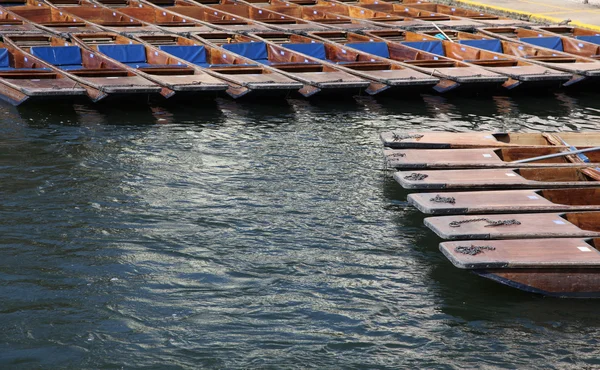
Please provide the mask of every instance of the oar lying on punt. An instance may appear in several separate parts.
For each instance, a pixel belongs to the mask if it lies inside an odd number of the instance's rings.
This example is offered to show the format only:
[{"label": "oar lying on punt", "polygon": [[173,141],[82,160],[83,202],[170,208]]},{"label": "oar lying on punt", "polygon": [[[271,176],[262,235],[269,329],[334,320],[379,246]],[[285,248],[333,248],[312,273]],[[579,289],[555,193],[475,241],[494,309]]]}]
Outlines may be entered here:
[{"label": "oar lying on punt", "polygon": [[408,47],[402,44],[383,37],[377,37],[373,34],[399,37],[404,31],[392,30],[383,30],[381,31],[374,31],[368,36],[350,32],[336,31],[309,32],[309,36],[345,45],[345,47],[401,62],[406,67],[440,78],[440,82],[432,88],[439,93],[445,93],[466,90],[473,90],[480,94],[493,93],[507,81],[507,77],[495,73],[476,66],[436,55],[428,52]]},{"label": "oar lying on punt", "polygon": [[457,214],[506,213],[537,212],[596,211],[600,211],[600,186],[591,188],[557,189],[482,191],[452,192],[418,193],[409,194],[407,198],[408,202],[422,212],[426,214],[440,215]]},{"label": "oar lying on punt", "polygon": [[[512,147],[506,148],[458,149],[389,149],[383,151],[387,167],[405,170],[412,169],[457,169],[480,168],[501,168],[518,167],[522,168],[533,167],[571,167],[600,166],[600,147],[584,148],[573,151],[563,147]],[[581,153],[588,153],[584,159],[576,156]]]},{"label": "oar lying on punt", "polygon": [[96,51],[104,55],[122,67],[162,86],[161,94],[166,98],[207,97],[215,97],[218,92],[223,92],[228,89],[228,85],[222,81],[204,72],[201,68],[188,63],[152,46],[143,44],[137,41],[115,33],[106,32],[94,34],[71,34],[71,39],[77,44],[92,51]]},{"label": "oar lying on punt", "polygon": [[149,95],[158,95],[161,90],[160,86],[141,77],[100,54],[83,48],[58,37],[47,34],[25,34],[21,35],[8,35],[4,36],[6,43],[21,50],[29,59],[42,60],[50,65],[54,71],[67,74],[72,80],[76,81],[85,88],[90,99],[95,102],[108,98],[115,99],[134,99],[147,100]]},{"label": "oar lying on punt", "polygon": [[482,132],[403,132],[391,131],[381,133],[380,137],[384,146],[392,148],[439,149],[484,148],[493,148],[515,146],[528,147],[565,146],[555,140],[557,136],[572,145],[578,147],[600,146],[600,133],[588,132],[535,133],[504,133]]},{"label": "oar lying on punt", "polygon": [[442,252],[456,267],[469,270],[478,275],[521,290],[557,297],[599,297],[600,293],[600,239],[561,238],[555,239],[482,240],[443,242],[439,247]]},{"label": "oar lying on punt", "polygon": [[[339,98],[348,97],[361,94],[371,85],[371,81],[366,80],[335,67],[328,63],[323,63],[320,59],[308,56],[249,35],[243,35],[231,33],[224,33],[213,32],[209,33],[195,33],[194,37],[205,42],[209,42],[236,54],[251,59],[254,63],[259,64],[300,82],[305,85],[298,92],[303,98],[327,96]],[[307,45],[312,48],[321,48],[324,53],[324,48],[321,44]]]},{"label": "oar lying on punt", "polygon": [[27,101],[32,102],[37,102],[45,100],[72,102],[76,97],[85,97],[86,90],[78,83],[59,71],[53,70],[51,66],[38,58],[32,57],[9,43],[0,42],[0,99],[15,105],[19,105]]},{"label": "oar lying on punt", "polygon": [[424,220],[425,225],[435,232],[441,238],[453,240],[476,239],[508,239],[531,238],[586,237],[600,237],[600,211],[590,212],[540,213],[489,215],[465,216],[461,215],[430,217]]},{"label": "oar lying on punt", "polygon": [[559,167],[557,168],[527,168],[505,169],[453,170],[421,171],[402,171],[394,173],[394,179],[406,189],[454,189],[458,190],[495,189],[526,189],[572,187],[591,187],[600,185],[600,171],[594,168],[579,168]]}]

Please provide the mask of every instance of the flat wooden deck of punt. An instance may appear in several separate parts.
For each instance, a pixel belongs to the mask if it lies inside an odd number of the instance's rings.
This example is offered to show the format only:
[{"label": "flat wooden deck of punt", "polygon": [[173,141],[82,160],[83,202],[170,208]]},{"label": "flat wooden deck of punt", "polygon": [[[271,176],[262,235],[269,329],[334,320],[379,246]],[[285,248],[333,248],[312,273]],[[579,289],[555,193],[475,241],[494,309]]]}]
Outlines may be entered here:
[{"label": "flat wooden deck of punt", "polygon": [[[558,80],[562,80],[565,81],[571,78],[571,74],[550,69],[539,65],[511,66],[500,66],[498,67],[485,65],[486,67],[497,73],[503,74],[515,79],[522,81]],[[473,64],[479,65],[476,60]]]},{"label": "flat wooden deck of punt", "polygon": [[256,87],[269,87],[275,89],[298,89],[302,88],[302,84],[288,77],[276,73],[266,74],[225,74],[221,73],[217,76],[223,80],[227,80],[244,86],[249,85]]},{"label": "flat wooden deck of punt", "polygon": [[[439,243],[439,248],[446,257],[457,267],[463,269],[475,269],[504,268],[508,269],[519,268],[600,268],[600,252],[589,243],[590,239],[569,238],[561,239],[529,239],[507,240],[476,240]],[[488,246],[496,249],[484,249],[481,253],[474,255],[460,253],[455,248],[475,246]]]},{"label": "flat wooden deck of punt", "polygon": [[[355,66],[346,64],[344,65],[335,65],[338,67],[345,67],[359,72],[364,75],[381,81],[389,85],[393,86],[420,85],[425,84],[434,85],[440,82],[438,78],[429,76],[421,72],[407,68],[403,69],[389,70],[384,69],[382,70],[366,70],[362,69],[357,65]],[[368,68],[368,64],[362,64],[367,68]]]},{"label": "flat wooden deck of punt", "polygon": [[[394,148],[402,149],[406,148],[425,149],[446,149],[498,147],[517,146],[554,146],[545,139],[542,133],[505,133],[483,132],[463,132],[459,133],[439,132],[395,132],[384,132],[380,134],[380,138],[384,146]],[[570,145],[578,146],[600,146],[600,133],[566,132],[559,133],[551,133],[559,136]]]},{"label": "flat wooden deck of punt", "polygon": [[309,80],[315,84],[319,85],[323,84],[327,85],[336,86],[336,85],[343,86],[349,84],[357,84],[368,86],[369,82],[358,77],[345,72],[307,72],[297,73],[292,70],[285,70],[287,71],[296,74],[300,75],[303,79]]},{"label": "flat wooden deck of punt", "polygon": [[[592,157],[589,163],[581,162],[570,162],[566,156],[519,164],[511,163],[512,161],[568,151],[563,147],[552,147],[540,148],[522,147],[520,148],[498,148],[464,149],[388,149],[384,150],[385,163],[389,167],[399,169],[463,169],[474,168],[555,167],[600,167],[600,151],[587,153]],[[583,146],[576,149],[584,149]]]},{"label": "flat wooden deck of punt", "polygon": [[[544,168],[494,169],[463,170],[411,171],[399,171],[394,174],[394,178],[404,189],[462,189],[466,190],[485,189],[526,189],[572,187],[587,187],[600,186],[600,181],[588,180],[582,176],[579,180],[575,177],[580,173],[578,168]],[[549,174],[551,170],[557,177],[547,181],[527,179],[521,175],[531,176]]]},{"label": "flat wooden deck of punt", "polygon": [[[599,237],[600,233],[592,228],[600,229],[600,221],[598,212],[574,213],[543,213],[465,216],[458,215],[454,216],[447,216],[429,217],[424,220],[425,225],[443,239],[452,240],[485,239],[569,238],[576,237]],[[494,221],[516,220],[521,224],[514,224],[495,226],[489,226],[490,224],[480,218],[484,218]],[[454,222],[464,222],[457,227],[450,225]],[[582,227],[575,224],[573,222],[579,223]],[[571,219],[573,223],[566,219]]]},{"label": "flat wooden deck of punt", "polygon": [[32,96],[47,96],[70,95],[83,95],[87,92],[74,81],[66,78],[62,79],[37,79],[33,74],[31,79],[18,79],[2,78],[6,83],[15,87],[22,91],[27,95]]},{"label": "flat wooden deck of punt", "polygon": [[[572,189],[516,190],[465,192],[421,193],[409,194],[407,198],[409,203],[425,214],[441,215],[460,214],[507,213],[538,212],[596,211],[600,211],[600,187],[596,188]],[[454,203],[443,202],[444,199],[451,199]]]}]

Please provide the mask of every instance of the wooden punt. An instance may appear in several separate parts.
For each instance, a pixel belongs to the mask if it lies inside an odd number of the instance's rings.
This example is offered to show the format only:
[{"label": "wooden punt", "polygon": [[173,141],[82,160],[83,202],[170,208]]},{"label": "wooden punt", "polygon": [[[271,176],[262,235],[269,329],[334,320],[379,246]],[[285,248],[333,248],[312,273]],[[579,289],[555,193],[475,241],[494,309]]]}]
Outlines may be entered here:
[{"label": "wooden punt", "polygon": [[372,85],[365,91],[371,95],[387,95],[394,96],[402,93],[417,94],[421,92],[429,92],[433,86],[439,83],[439,79],[411,69],[406,67],[400,63],[357,50],[352,50],[336,43],[323,39],[319,40],[314,38],[289,33],[285,34],[277,33],[254,33],[253,35],[262,39],[280,45],[288,50],[297,52],[304,56],[317,59],[324,63],[343,71],[350,73],[370,81]]},{"label": "wooden punt", "polygon": [[152,2],[132,0],[94,0],[107,8],[116,9],[132,17],[157,26],[166,31],[184,35],[187,35],[192,32],[208,32],[216,30],[205,22],[201,22],[193,18],[184,16],[159,7]]},{"label": "wooden punt", "polygon": [[[367,9],[359,6],[335,1],[317,0],[313,3],[296,3],[304,9],[304,12],[311,13],[318,17],[327,16],[331,18],[338,17],[346,17],[360,21],[367,25],[374,27],[392,28],[419,27],[429,28],[430,24],[419,19],[416,19],[402,15],[402,16],[374,10]],[[477,26],[481,26],[481,24],[471,24],[471,27]],[[278,2],[282,0],[273,0],[272,3]]]},{"label": "wooden punt", "polygon": [[76,16],[71,15],[47,4],[36,0],[28,0],[22,4],[24,5],[12,6],[9,8],[0,9],[14,17],[28,22],[45,31],[57,34],[73,32],[83,33],[86,32],[103,32],[102,28],[94,24]]},{"label": "wooden punt", "polygon": [[232,98],[269,96],[283,98],[287,97],[292,93],[302,88],[302,84],[290,78],[265,67],[261,64],[199,39],[190,39],[175,35],[167,34],[154,34],[150,35],[136,35],[138,39],[153,49],[169,55],[175,60],[200,68],[206,73],[217,78],[228,85],[226,93]]},{"label": "wooden punt", "polygon": [[[599,250],[600,238],[561,238],[555,239],[482,240],[443,242],[439,247],[441,251],[456,267],[469,270],[478,275],[520,290],[549,296],[560,297],[597,298],[600,294],[600,254]],[[481,251],[475,254],[464,253],[474,251]]]},{"label": "wooden punt", "polygon": [[148,0],[148,3],[151,3],[166,11],[183,16],[194,19],[209,26],[214,29],[227,32],[240,32],[263,31],[273,30],[273,28],[266,24],[244,18],[238,15],[215,9],[197,2],[186,1],[182,0]]},{"label": "wooden punt", "polygon": [[22,17],[6,9],[0,9],[0,33],[36,33],[40,32],[40,29],[36,27],[33,23]]},{"label": "wooden punt", "polygon": [[443,239],[452,240],[485,239],[515,239],[548,238],[595,237],[600,237],[600,212],[596,211],[584,212],[543,213],[472,215],[458,215],[429,217],[424,220],[425,225]]},{"label": "wooden punt", "polygon": [[134,18],[115,9],[110,9],[87,0],[75,0],[74,2],[62,0],[49,1],[50,6],[55,7],[64,13],[68,13],[74,17],[80,18],[99,26],[105,31],[121,33],[125,32],[129,33],[140,32],[159,32],[161,29],[152,24]]},{"label": "wooden punt", "polygon": [[450,5],[422,2],[394,4],[383,1],[385,7],[381,7],[382,3],[381,0],[360,0],[358,4],[364,8],[367,3],[371,6],[375,5],[376,9],[385,11],[386,7],[392,5],[396,5],[396,9],[409,8],[410,11],[414,11],[419,10],[421,16],[432,16],[432,14],[441,15],[447,15],[456,18],[466,18],[479,23],[494,27],[505,26],[531,26],[533,23],[520,20],[482,12],[477,10],[472,10],[458,7],[455,5]]},{"label": "wooden punt", "polygon": [[132,99],[138,97],[142,100],[146,100],[151,95],[156,95],[161,92],[161,87],[156,84],[141,77],[100,54],[84,49],[61,38],[47,34],[34,35],[30,34],[4,35],[4,41],[15,49],[21,50],[27,59],[41,60],[47,64],[52,71],[67,75],[71,80],[75,81],[86,90],[88,96],[94,103],[110,97],[112,101],[116,99]]},{"label": "wooden punt", "polygon": [[395,30],[373,30],[365,31],[366,35],[343,31],[330,31],[310,32],[310,36],[344,45],[358,51],[367,52],[383,58],[388,58],[400,62],[407,67],[439,78],[440,82],[434,86],[434,90],[439,93],[444,93],[468,90],[472,90],[481,93],[493,92],[507,81],[507,77],[491,72],[482,68],[405,46],[396,40],[403,37],[403,31]]},{"label": "wooden punt", "polygon": [[426,214],[440,215],[453,214],[511,213],[549,212],[594,211],[600,211],[600,186],[591,188],[555,189],[484,191],[429,193],[417,193],[409,194],[407,198],[408,202],[422,212]]},{"label": "wooden punt", "polygon": [[571,167],[600,166],[600,151],[596,151],[552,158],[531,162],[517,164],[512,162],[552,154],[569,151],[566,147],[511,147],[508,148],[447,149],[433,149],[429,150],[419,149],[390,149],[384,150],[385,163],[387,167],[405,170],[411,169],[452,169],[503,168],[518,167],[522,168],[541,167]]},{"label": "wooden punt", "polygon": [[340,12],[354,18],[363,18],[367,17],[373,21],[380,22],[383,26],[396,28],[399,27],[409,27],[413,25],[405,23],[416,20],[422,22],[416,25],[425,25],[429,28],[433,28],[432,23],[445,27],[459,29],[470,29],[483,26],[483,23],[465,18],[428,11],[420,9],[411,8],[404,4],[394,4],[385,2],[373,3],[374,4],[360,3],[354,5],[333,0],[317,0],[317,6],[329,6],[332,12]]},{"label": "wooden punt", "polygon": [[419,149],[449,149],[472,148],[492,148],[518,146],[534,147],[555,146],[561,146],[560,139],[571,145],[579,147],[591,146],[600,146],[600,133],[588,132],[535,133],[513,133],[475,132],[400,132],[388,131],[380,134],[380,138],[385,147],[404,149],[414,148]]},{"label": "wooden punt", "polygon": [[421,50],[429,51],[437,54],[479,66],[509,78],[503,86],[508,90],[536,89],[558,87],[573,77],[569,74],[529,62],[522,58],[518,58],[498,52],[480,49],[468,45],[441,39],[422,33],[407,32],[405,34],[405,45]]},{"label": "wooden punt", "polygon": [[267,25],[271,28],[283,31],[298,31],[325,30],[330,28],[318,23],[303,19],[301,9],[297,6],[266,6],[260,7],[240,1],[225,1],[220,4],[209,4],[210,8],[236,15],[245,19]]},{"label": "wooden punt", "polygon": [[[370,21],[364,18],[358,19],[338,13],[330,12],[328,7],[321,8],[317,6],[317,0],[299,1],[269,0],[251,0],[246,2],[250,3],[255,7],[266,9],[279,13],[298,18],[317,24],[324,29],[351,30],[361,30],[365,28],[373,28],[377,29],[382,28],[376,21]],[[413,20],[403,21],[406,26],[418,27],[419,26],[427,26],[427,23]]]},{"label": "wooden punt", "polygon": [[[552,69],[557,69],[572,74],[571,79],[563,84],[565,87],[574,85],[579,82],[587,81],[591,78],[586,75],[588,68],[582,70],[580,67],[582,63],[587,66],[598,63],[587,58],[579,57],[566,53],[535,46],[531,44],[525,44],[509,40],[492,38],[486,34],[478,33],[475,34],[457,31],[446,31],[445,35],[458,43],[467,45],[481,49],[497,52],[516,57],[525,59],[526,61]],[[422,33],[432,36],[439,32],[435,31],[426,31]]]},{"label": "wooden punt", "polygon": [[[199,33],[195,34],[196,38],[219,46],[237,54],[251,59],[254,63],[258,63],[300,82],[305,85],[298,92],[303,98],[320,97],[324,95],[338,98],[349,97],[360,94],[371,85],[371,82],[336,68],[328,63],[323,63],[320,59],[309,57],[285,48],[273,42],[248,35],[244,35],[228,33],[217,33],[213,32],[204,34]],[[278,35],[280,39],[288,39],[289,34],[281,33],[269,33],[273,36]]]},{"label": "wooden punt", "polygon": [[406,189],[454,189],[458,190],[495,189],[524,189],[547,188],[586,187],[600,186],[600,171],[590,167],[584,168],[556,167],[558,168],[533,168],[458,170],[417,171],[399,171],[394,174],[394,179]]},{"label": "wooden punt", "polygon": [[38,102],[47,100],[56,101],[60,100],[69,102],[79,97],[85,97],[86,90],[75,81],[59,71],[54,70],[46,63],[36,58],[31,57],[9,43],[2,41],[0,45],[0,99],[16,106],[28,102]]},{"label": "wooden punt", "polygon": [[123,68],[141,76],[161,86],[161,95],[166,98],[207,97],[213,97],[219,92],[223,92],[228,89],[228,85],[222,81],[206,73],[200,68],[172,56],[152,46],[144,44],[116,33],[107,32],[94,34],[71,34],[71,40],[78,45],[90,50],[99,52]]},{"label": "wooden punt", "polygon": [[598,78],[600,71],[600,45],[590,42],[559,35],[544,31],[513,27],[505,27],[503,28],[479,28],[478,33],[484,35],[505,40],[519,43],[523,45],[532,45],[552,51],[557,55],[561,52],[580,57],[573,64],[572,59],[569,64],[565,66],[561,63],[557,62],[553,63],[552,68],[569,72],[576,69],[580,75],[589,77]]}]

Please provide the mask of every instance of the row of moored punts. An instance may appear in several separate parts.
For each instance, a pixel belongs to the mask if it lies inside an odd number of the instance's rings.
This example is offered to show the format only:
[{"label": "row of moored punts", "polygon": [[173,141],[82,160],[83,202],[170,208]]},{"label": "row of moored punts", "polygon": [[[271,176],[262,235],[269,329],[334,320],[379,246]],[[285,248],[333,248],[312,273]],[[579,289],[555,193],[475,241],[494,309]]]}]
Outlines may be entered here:
[{"label": "row of moored punts", "polygon": [[420,191],[408,195],[408,202],[425,214],[434,216],[425,218],[425,225],[446,241],[440,244],[440,250],[455,266],[522,290],[563,297],[599,297],[600,291],[600,133],[498,133],[480,132],[458,133],[433,132],[419,133],[386,132],[381,134],[386,165],[395,171],[393,177],[403,188]]},{"label": "row of moored punts", "polygon": [[336,98],[360,95],[385,96],[416,96],[420,93],[448,94],[466,91],[484,94],[530,90],[590,88],[600,77],[600,35],[582,28],[555,26],[540,27],[531,23],[466,9],[416,0],[391,1],[375,0],[70,0],[0,0],[0,98],[16,105],[27,101],[89,99],[94,102],[155,99],[161,101],[207,98],[223,95],[235,98]]}]

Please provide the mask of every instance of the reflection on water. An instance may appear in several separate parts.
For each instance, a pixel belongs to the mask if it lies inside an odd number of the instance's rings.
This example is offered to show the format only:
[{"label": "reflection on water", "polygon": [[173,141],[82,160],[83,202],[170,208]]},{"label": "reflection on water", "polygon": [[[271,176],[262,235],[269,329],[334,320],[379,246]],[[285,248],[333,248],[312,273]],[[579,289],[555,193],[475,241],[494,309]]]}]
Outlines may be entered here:
[{"label": "reflection on water", "polygon": [[118,109],[89,105],[30,107],[0,106],[0,253],[0,366],[5,367],[111,368],[116,367],[193,368],[265,368],[311,367],[320,368],[481,367],[545,367],[598,366],[594,339],[599,335],[598,302],[549,299],[511,289],[452,267],[438,251],[439,238],[422,226],[423,216],[406,204],[406,194],[383,169],[378,133],[385,130],[595,130],[600,110],[597,94],[477,98],[425,96],[420,99],[394,101],[363,97],[354,101],[313,103],[299,100],[244,104],[223,99],[186,106],[134,106]]}]

